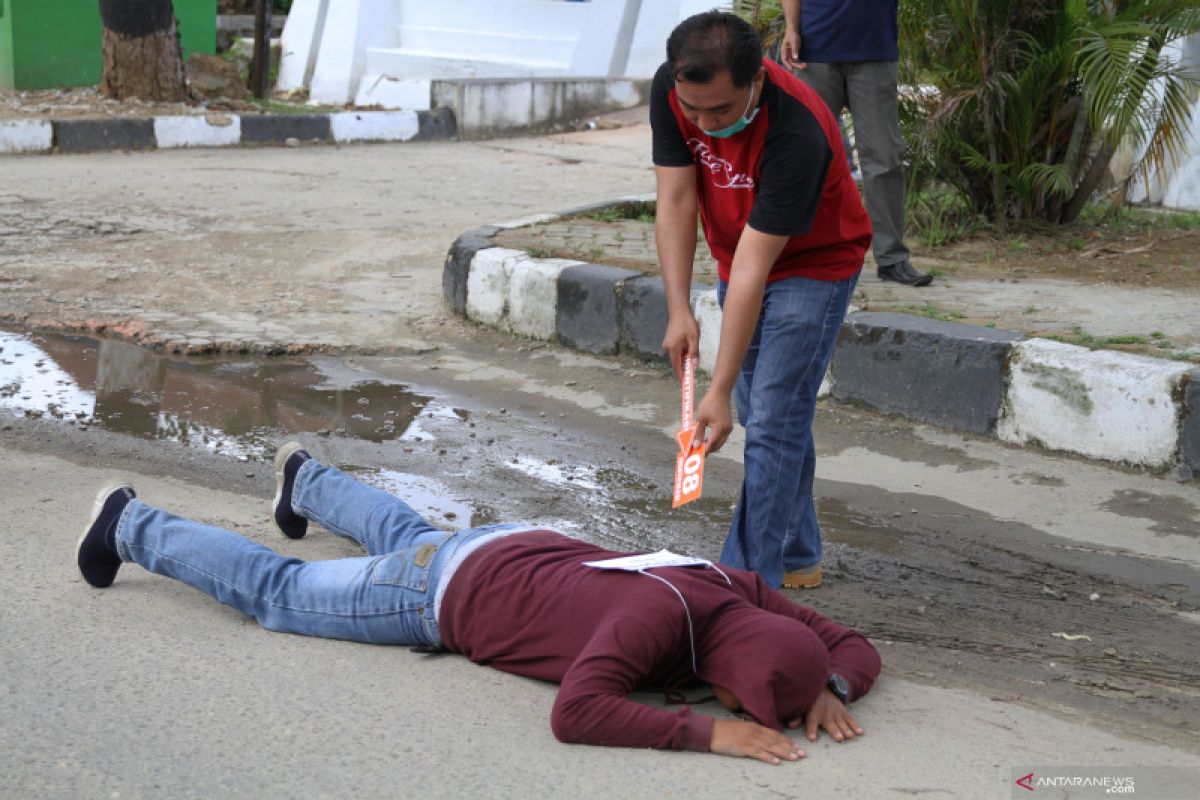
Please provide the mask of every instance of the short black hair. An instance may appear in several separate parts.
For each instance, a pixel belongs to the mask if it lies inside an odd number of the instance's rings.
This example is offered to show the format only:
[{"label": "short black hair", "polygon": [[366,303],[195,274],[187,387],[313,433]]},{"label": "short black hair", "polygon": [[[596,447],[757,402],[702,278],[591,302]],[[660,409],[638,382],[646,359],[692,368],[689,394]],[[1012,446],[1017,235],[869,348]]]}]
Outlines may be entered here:
[{"label": "short black hair", "polygon": [[762,67],[763,50],[760,36],[749,23],[732,13],[714,10],[692,16],[682,21],[671,33],[667,42],[667,60],[674,79],[697,83],[707,83],[723,69],[729,69],[734,86],[741,88],[749,85]]}]

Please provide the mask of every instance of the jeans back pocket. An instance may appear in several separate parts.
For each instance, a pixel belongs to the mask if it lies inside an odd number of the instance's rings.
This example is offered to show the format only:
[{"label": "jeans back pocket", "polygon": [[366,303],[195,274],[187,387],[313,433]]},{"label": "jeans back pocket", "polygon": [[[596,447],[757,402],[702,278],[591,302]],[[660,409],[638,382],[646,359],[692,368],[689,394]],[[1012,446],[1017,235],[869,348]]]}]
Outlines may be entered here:
[{"label": "jeans back pocket", "polygon": [[426,591],[428,587],[430,568],[438,549],[448,537],[439,538],[409,547],[378,559],[373,567],[372,582],[376,584],[392,585],[417,591]]}]

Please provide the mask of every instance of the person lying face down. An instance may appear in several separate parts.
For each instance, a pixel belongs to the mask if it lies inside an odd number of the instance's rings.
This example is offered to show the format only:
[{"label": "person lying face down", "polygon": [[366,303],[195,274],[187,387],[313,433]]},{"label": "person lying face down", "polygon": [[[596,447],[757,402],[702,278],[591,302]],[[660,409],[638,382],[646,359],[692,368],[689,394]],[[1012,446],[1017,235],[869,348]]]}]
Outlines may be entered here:
[{"label": "person lying face down", "polygon": [[[806,722],[810,740],[822,729],[841,742],[863,733],[845,705],[867,693],[882,669],[878,653],[864,637],[769,588],[757,574],[694,560],[694,566],[649,566],[636,572],[592,566],[624,556],[538,525],[500,524],[451,533],[435,529],[402,500],[322,464],[293,441],[277,452],[273,522],[289,538],[303,538],[310,520],[367,548],[368,556],[309,562],[283,556],[238,534],[177,516],[142,502],[129,484],[115,483],[101,489],[77,549],[76,562],[86,582],[101,589],[112,584],[122,563],[135,562],[152,572],[175,578],[250,616],[270,630],[380,644],[399,644],[455,652],[508,673],[561,683],[551,716],[552,731],[564,743],[708,751],[778,763],[804,755],[783,731]],[[661,690],[672,696],[708,684],[721,702],[748,719],[715,719],[684,706],[674,711],[629,700],[634,690]]]}]

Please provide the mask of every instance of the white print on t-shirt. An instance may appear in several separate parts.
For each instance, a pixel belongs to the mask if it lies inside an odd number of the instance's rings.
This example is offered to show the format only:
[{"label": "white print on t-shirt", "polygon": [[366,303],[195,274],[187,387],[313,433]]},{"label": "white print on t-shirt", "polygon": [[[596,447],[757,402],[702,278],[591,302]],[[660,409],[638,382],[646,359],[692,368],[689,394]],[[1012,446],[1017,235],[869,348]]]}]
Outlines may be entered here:
[{"label": "white print on t-shirt", "polygon": [[725,189],[754,189],[755,185],[754,180],[748,175],[735,173],[733,165],[726,160],[715,155],[707,144],[696,138],[692,138],[687,141],[689,146],[693,151],[696,158],[712,173],[715,187]]}]

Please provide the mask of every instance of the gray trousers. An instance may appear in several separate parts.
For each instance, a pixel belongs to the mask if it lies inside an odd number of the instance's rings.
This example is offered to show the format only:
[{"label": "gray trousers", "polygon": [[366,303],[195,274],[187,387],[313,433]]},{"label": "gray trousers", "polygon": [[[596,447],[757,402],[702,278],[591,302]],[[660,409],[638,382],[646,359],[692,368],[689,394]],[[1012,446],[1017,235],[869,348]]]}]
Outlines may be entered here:
[{"label": "gray trousers", "polygon": [[909,259],[909,251],[904,242],[905,212],[905,185],[902,160],[905,146],[899,128],[897,82],[898,62],[811,63],[804,69],[794,73],[816,91],[839,119],[843,108],[849,108],[853,122],[855,144],[863,177],[867,211],[873,227],[872,249],[878,266],[887,266]]}]

